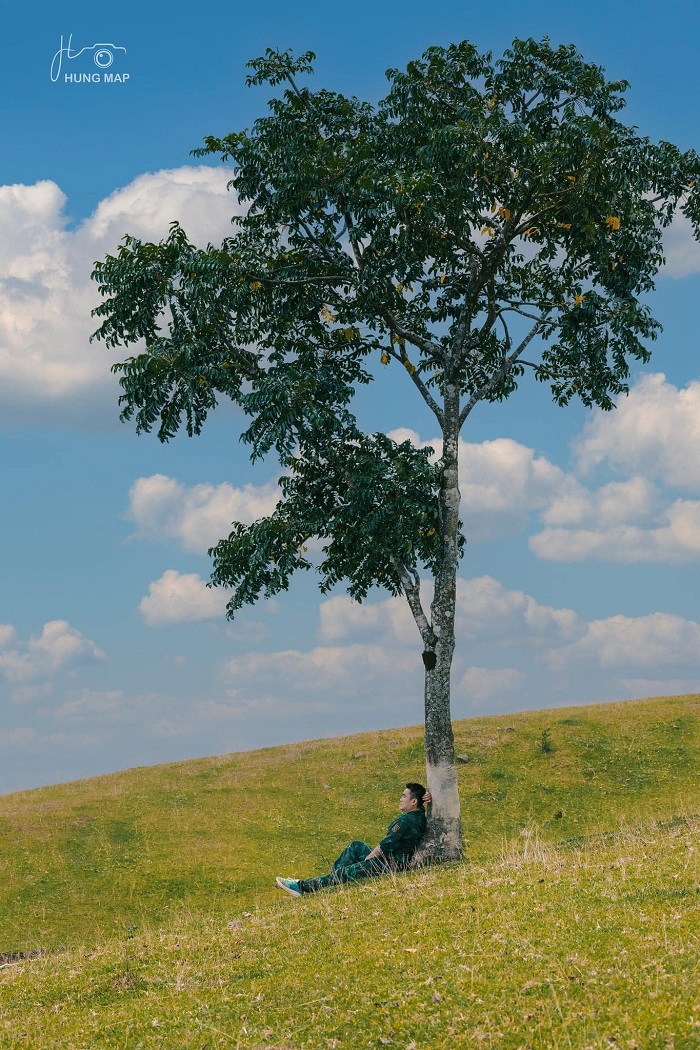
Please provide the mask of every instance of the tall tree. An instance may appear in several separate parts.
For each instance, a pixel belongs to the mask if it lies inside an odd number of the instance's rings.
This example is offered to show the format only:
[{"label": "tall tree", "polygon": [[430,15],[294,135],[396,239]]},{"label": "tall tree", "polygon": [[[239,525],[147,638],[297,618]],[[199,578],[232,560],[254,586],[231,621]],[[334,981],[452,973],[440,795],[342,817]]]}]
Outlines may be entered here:
[{"label": "tall tree", "polygon": [[[103,321],[95,335],[110,347],[143,343],[145,347],[119,365],[122,417],[167,442],[181,427],[196,435],[221,396],[231,398],[250,420],[243,436],[254,460],[274,450],[284,471],[275,512],[249,526],[234,522],[230,536],[214,546],[212,582],[232,589],[227,613],[286,589],[294,571],[317,569],[323,593],[342,581],[359,602],[376,586],[407,599],[424,647],[426,778],[435,803],[424,853],[443,859],[459,857],[462,846],[450,707],[458,560],[464,543],[458,482],[458,438],[475,405],[509,398],[526,374],[550,385],[556,404],[565,406],[575,397],[607,411],[627,388],[630,361],[646,361],[659,328],[644,300],[663,261],[661,234],[679,208],[698,231],[698,156],[665,142],[654,144],[617,120],[627,83],[606,81],[602,68],[586,63],[573,46],[554,48],[546,41],[518,40],[496,63],[469,43],[431,48],[404,70],[388,70],[389,93],[376,105],[299,84],[315,56],[269,50],[250,64],[249,84],[282,85],[251,130],[206,140],[198,155],[217,154],[233,165],[231,185],[246,209],[222,244],[198,250],[176,222],[159,245],[129,237],[93,271],[104,300],[95,312]],[[437,461],[424,449],[359,429],[352,398],[379,365],[393,368],[432,412],[442,435]],[[313,537],[323,550],[315,565],[306,546]],[[434,589],[428,606],[421,576],[431,575]]]}]

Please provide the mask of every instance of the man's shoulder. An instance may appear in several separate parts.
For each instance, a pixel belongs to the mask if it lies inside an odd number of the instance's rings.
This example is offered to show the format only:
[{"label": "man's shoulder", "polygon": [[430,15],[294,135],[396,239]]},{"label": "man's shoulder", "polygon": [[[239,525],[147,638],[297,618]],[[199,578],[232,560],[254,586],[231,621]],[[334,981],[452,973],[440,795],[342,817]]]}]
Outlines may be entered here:
[{"label": "man's shoulder", "polygon": [[424,810],[420,809],[400,814],[392,823],[389,829],[391,831],[402,829],[416,825],[425,825],[426,819]]}]

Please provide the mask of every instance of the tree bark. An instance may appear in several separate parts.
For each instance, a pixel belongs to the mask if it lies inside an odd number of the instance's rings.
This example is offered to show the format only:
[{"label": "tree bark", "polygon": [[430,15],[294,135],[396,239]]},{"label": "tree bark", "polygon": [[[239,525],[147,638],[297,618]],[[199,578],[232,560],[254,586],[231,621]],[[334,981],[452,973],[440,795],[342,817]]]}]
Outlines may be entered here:
[{"label": "tree bark", "polygon": [[431,617],[435,640],[434,653],[424,652],[425,676],[425,745],[427,785],[433,799],[427,828],[416,857],[418,863],[461,859],[463,853],[460,807],[450,704],[452,663],[455,646],[455,626],[460,494],[458,482],[459,395],[457,387],[448,385],[445,392],[445,408],[443,426],[443,468],[440,493],[440,503],[443,550],[442,564],[436,577]]}]

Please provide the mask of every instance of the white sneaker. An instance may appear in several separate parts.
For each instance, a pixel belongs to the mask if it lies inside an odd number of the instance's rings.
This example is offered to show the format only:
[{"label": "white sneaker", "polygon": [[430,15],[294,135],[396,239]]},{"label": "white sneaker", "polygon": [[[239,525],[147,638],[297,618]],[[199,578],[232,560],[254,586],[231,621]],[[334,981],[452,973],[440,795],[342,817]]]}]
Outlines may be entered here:
[{"label": "white sneaker", "polygon": [[297,897],[301,897],[302,893],[298,885],[298,881],[290,878],[276,877],[275,881],[278,888],[282,889],[291,895]]}]

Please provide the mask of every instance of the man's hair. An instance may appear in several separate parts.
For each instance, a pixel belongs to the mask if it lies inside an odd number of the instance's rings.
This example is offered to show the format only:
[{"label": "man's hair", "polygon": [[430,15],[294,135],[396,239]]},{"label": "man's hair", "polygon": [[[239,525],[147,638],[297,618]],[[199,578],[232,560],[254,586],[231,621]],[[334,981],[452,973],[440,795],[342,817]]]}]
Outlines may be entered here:
[{"label": "man's hair", "polygon": [[424,807],[423,797],[426,792],[425,787],[419,783],[415,782],[410,782],[405,785],[409,790],[410,794],[413,799],[417,800],[419,809]]}]

